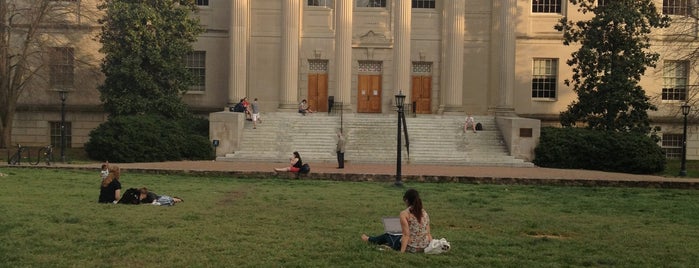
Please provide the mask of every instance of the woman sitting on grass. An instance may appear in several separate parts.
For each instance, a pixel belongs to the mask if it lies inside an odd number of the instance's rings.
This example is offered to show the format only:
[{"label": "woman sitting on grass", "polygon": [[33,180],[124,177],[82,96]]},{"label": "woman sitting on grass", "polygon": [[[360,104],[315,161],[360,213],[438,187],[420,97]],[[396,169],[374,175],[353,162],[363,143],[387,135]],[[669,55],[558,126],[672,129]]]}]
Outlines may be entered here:
[{"label": "woman sitting on grass", "polygon": [[411,253],[423,252],[432,240],[430,229],[430,220],[427,212],[423,209],[422,202],[417,191],[413,189],[408,189],[403,196],[403,200],[407,207],[405,210],[401,211],[399,216],[402,230],[402,235],[396,235],[385,233],[381,235],[370,237],[365,234],[361,236],[362,240],[374,244],[386,245],[403,253],[407,251]]},{"label": "woman sitting on grass", "polygon": [[120,169],[116,166],[110,165],[108,168],[108,173],[107,177],[102,180],[101,184],[100,193],[98,201],[100,203],[117,203],[120,198],[121,192],[121,185],[119,181],[120,173]]}]

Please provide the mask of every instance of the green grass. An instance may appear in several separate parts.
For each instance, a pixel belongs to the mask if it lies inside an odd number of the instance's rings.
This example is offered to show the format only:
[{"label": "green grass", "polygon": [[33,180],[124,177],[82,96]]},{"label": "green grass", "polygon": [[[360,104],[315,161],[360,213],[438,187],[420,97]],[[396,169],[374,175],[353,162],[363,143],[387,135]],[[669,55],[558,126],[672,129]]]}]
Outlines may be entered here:
[{"label": "green grass", "polygon": [[0,184],[0,266],[5,267],[319,267],[563,267],[590,266],[639,267],[689,267],[699,263],[699,231],[699,192],[695,190],[485,185],[407,182],[406,186],[419,189],[432,222],[432,232],[435,238],[446,237],[453,249],[444,255],[400,254],[363,243],[359,238],[362,233],[379,234],[382,228],[379,217],[397,214],[402,208],[402,190],[387,183],[269,179],[247,179],[140,174],[132,173],[123,174],[122,184],[125,188],[147,186],[157,193],[181,196],[186,201],[173,207],[97,204],[99,171],[89,172],[47,169],[3,168]]},{"label": "green grass", "polygon": [[[678,177],[681,169],[681,160],[668,160],[666,166],[665,171],[658,175],[669,177]],[[687,160],[686,164],[687,178],[699,178],[699,161],[695,160]]]}]

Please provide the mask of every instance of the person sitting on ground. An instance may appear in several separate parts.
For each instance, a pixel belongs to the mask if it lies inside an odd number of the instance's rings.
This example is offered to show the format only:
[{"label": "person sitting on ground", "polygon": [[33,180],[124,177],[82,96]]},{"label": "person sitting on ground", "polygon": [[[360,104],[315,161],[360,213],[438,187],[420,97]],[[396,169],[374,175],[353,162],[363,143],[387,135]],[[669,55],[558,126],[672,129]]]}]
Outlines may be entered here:
[{"label": "person sitting on ground", "polygon": [[100,203],[112,203],[116,204],[120,198],[121,194],[121,184],[119,180],[120,178],[120,171],[119,167],[110,165],[108,169],[109,173],[106,178],[102,180],[100,189],[100,193],[98,201]]},{"label": "person sitting on ground", "polygon": [[303,99],[301,103],[299,105],[299,110],[298,110],[302,115],[306,115],[306,113],[314,113],[314,112],[308,104],[306,99]]},{"label": "person sitting on ground", "polygon": [[299,172],[301,167],[303,164],[299,153],[295,151],[290,159],[290,165],[289,167],[281,168],[275,168],[273,169],[277,172]]},{"label": "person sitting on ground", "polygon": [[139,188],[140,198],[140,203],[145,204],[150,204],[162,206],[172,206],[178,203],[183,202],[183,199],[176,197],[172,197],[165,195],[158,195],[154,192],[150,192],[146,187]]},{"label": "person sitting on ground", "polygon": [[401,253],[408,252],[412,253],[423,252],[425,248],[429,245],[432,240],[432,236],[430,230],[430,219],[427,213],[423,208],[419,193],[414,189],[408,189],[403,196],[403,200],[407,207],[405,210],[401,211],[399,216],[402,230],[402,235],[397,235],[386,233],[372,237],[362,234],[361,239],[366,242],[388,246],[395,250],[399,250]]},{"label": "person sitting on ground", "polygon": [[476,133],[476,126],[474,118],[469,114],[468,114],[465,120],[464,127],[464,133],[466,133],[470,125],[474,133]]}]

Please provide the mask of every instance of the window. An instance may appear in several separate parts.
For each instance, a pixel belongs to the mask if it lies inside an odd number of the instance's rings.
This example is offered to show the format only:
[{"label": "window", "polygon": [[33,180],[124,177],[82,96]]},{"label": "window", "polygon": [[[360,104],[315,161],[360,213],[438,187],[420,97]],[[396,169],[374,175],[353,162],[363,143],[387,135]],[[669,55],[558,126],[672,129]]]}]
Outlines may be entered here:
[{"label": "window", "polygon": [[607,5],[610,1],[613,1],[611,0],[598,0],[597,5],[599,7],[603,7]]},{"label": "window", "polygon": [[309,72],[312,73],[327,73],[328,71],[328,60],[308,60],[309,64]]},{"label": "window", "polygon": [[688,61],[665,61],[663,68],[663,77],[662,100],[677,101],[685,101],[687,96],[688,72]]},{"label": "window", "polygon": [[201,91],[205,90],[206,72],[206,51],[194,51],[186,56],[186,67],[190,72],[193,76],[194,82],[190,89],[190,90],[195,91]]},{"label": "window", "polygon": [[558,59],[534,59],[533,66],[532,89],[532,98],[545,99],[552,99],[556,98],[557,72]]},{"label": "window", "polygon": [[331,8],[334,6],[333,1],[334,0],[308,0],[307,3],[308,6],[315,6]]},{"label": "window", "polygon": [[74,52],[73,48],[67,47],[52,47],[49,53],[49,81],[50,87],[57,89],[68,89],[73,88],[74,82]]},{"label": "window", "polygon": [[412,72],[415,74],[428,74],[432,73],[432,62],[413,62],[412,65]]},{"label": "window", "polygon": [[382,62],[380,61],[359,61],[359,66],[358,71],[361,73],[381,73],[382,71]]},{"label": "window", "polygon": [[689,15],[690,8],[689,3],[690,0],[663,0],[663,14],[670,15]]},{"label": "window", "polygon": [[435,0],[413,0],[412,3],[412,8],[417,8],[434,9],[435,7]]},{"label": "window", "polygon": [[661,147],[665,154],[666,158],[671,159],[676,159],[681,157],[682,153],[683,135],[681,134],[662,134],[662,143]]},{"label": "window", "polygon": [[357,0],[357,7],[386,7],[386,0]]},{"label": "window", "polygon": [[561,13],[561,0],[532,0],[532,12],[537,13]]},{"label": "window", "polygon": [[[50,122],[50,144],[56,148],[60,148],[61,144],[61,122]],[[65,122],[65,134],[66,148],[71,148],[72,142],[71,143],[72,137],[72,129],[71,122]]]},{"label": "window", "polygon": [[195,1],[197,6],[208,6],[209,4],[209,0],[197,0]]}]

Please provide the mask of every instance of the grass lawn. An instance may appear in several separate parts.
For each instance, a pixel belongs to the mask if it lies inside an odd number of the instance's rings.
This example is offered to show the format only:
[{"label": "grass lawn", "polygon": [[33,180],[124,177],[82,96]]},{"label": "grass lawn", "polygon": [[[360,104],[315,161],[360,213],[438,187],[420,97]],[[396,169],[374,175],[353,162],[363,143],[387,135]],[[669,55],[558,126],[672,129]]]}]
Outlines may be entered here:
[{"label": "grass lawn", "polygon": [[640,267],[691,267],[699,263],[699,190],[486,185],[406,182],[406,186],[419,190],[432,222],[432,233],[435,238],[446,237],[450,242],[453,250],[443,255],[403,254],[366,244],[359,239],[362,233],[377,234],[382,231],[381,216],[397,215],[404,207],[401,198],[404,190],[387,183],[330,181],[179,176],[126,173],[120,179],[124,188],[147,186],[157,193],[183,197],[185,202],[172,207],[96,204],[99,191],[99,171],[89,172],[51,169],[1,168],[0,184],[0,267],[357,267],[566,267],[589,266]]}]

